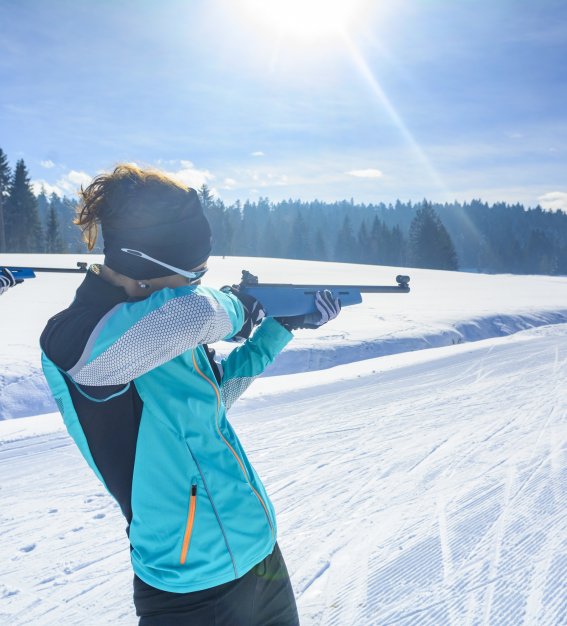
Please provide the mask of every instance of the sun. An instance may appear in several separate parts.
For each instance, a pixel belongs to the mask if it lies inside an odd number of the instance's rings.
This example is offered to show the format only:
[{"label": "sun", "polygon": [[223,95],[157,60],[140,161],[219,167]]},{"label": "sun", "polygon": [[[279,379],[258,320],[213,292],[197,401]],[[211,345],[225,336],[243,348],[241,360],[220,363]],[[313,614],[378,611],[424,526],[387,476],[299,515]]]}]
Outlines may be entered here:
[{"label": "sun", "polygon": [[303,39],[317,39],[338,34],[344,31],[359,8],[360,1],[354,0],[245,0],[249,11],[263,26],[275,30],[280,34]]}]

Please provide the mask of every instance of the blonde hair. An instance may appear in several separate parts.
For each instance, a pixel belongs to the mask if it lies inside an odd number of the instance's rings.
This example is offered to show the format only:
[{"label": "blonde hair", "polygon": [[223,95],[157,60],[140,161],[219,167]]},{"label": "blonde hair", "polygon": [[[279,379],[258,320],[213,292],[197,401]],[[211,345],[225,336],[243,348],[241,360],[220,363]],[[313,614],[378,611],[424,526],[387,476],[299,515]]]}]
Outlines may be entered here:
[{"label": "blonde hair", "polygon": [[155,225],[181,217],[186,209],[190,198],[190,189],[159,170],[143,169],[131,164],[119,164],[112,172],[99,175],[85,188],[81,187],[79,194],[80,199],[74,223],[80,227],[89,251],[94,248],[98,235],[98,225],[124,229]]}]

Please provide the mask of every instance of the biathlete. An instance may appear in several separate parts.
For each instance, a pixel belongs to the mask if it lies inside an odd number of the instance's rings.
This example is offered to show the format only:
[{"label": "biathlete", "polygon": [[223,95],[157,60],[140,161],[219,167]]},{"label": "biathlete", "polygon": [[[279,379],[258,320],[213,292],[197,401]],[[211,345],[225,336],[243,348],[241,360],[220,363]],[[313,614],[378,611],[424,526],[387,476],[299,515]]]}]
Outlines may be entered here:
[{"label": "biathlete", "polygon": [[[317,314],[282,319],[266,318],[259,302],[233,288],[214,289],[200,285],[211,250],[211,230],[196,193],[161,173],[121,164],[111,173],[98,176],[82,191],[77,221],[90,250],[95,244],[99,225],[104,239],[104,264],[91,266],[71,305],[50,319],[41,337],[43,370],[68,430],[93,471],[117,501],[127,521],[134,578],[134,602],[141,626],[297,626],[299,619],[289,576],[278,546],[275,510],[226,415],[229,408],[292,338],[294,328],[315,328],[337,316],[341,305],[327,292],[319,292]],[[218,360],[208,344],[221,340],[241,341],[225,360]]]}]

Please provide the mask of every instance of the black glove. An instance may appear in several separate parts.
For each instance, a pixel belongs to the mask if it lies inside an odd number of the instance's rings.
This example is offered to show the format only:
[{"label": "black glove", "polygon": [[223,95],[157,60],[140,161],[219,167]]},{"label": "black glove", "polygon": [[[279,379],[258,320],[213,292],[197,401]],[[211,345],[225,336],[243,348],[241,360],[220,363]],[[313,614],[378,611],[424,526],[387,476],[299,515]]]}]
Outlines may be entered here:
[{"label": "black glove", "polygon": [[298,316],[274,318],[288,330],[295,330],[300,328],[307,329],[315,329],[337,317],[341,310],[341,304],[339,299],[334,299],[331,292],[327,290],[316,292],[315,303],[318,312]]},{"label": "black glove", "polygon": [[250,337],[255,326],[261,323],[265,316],[265,311],[261,303],[253,297],[247,294],[240,293],[237,287],[224,286],[220,290],[226,293],[231,293],[239,299],[244,308],[245,314],[245,318],[243,326],[230,340],[239,343],[243,342]]},{"label": "black glove", "polygon": [[5,268],[0,268],[0,295],[16,284],[16,280],[12,273],[9,269]]}]

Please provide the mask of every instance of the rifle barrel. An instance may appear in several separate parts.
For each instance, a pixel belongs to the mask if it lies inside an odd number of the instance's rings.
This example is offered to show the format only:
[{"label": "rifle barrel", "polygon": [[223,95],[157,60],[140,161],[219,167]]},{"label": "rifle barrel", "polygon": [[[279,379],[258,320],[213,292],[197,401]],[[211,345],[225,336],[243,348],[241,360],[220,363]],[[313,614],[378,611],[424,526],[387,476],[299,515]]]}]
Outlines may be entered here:
[{"label": "rifle barrel", "polygon": [[87,273],[87,262],[77,262],[78,267],[74,268],[53,268],[43,267],[21,266],[12,266],[8,268],[13,272],[17,272],[19,270],[35,272],[41,272],[64,273]]},{"label": "rifle barrel", "polygon": [[265,283],[261,283],[254,285],[243,285],[255,289],[272,288],[289,288],[298,290],[302,290],[306,292],[315,292],[324,289],[328,289],[332,291],[357,291],[363,293],[404,293],[410,290],[408,284],[400,284],[395,286],[367,285],[333,285],[321,284],[317,285],[301,284]]},{"label": "rifle barrel", "polygon": [[41,272],[64,273],[86,273],[87,269],[73,268],[53,268],[31,267],[27,267],[29,268],[19,266],[15,269],[26,269],[31,270],[34,272]]},{"label": "rifle barrel", "polygon": [[259,283],[255,276],[244,270],[241,287],[252,289],[260,289],[265,288],[269,289],[280,288],[284,288],[302,291],[305,293],[315,292],[324,289],[328,289],[334,292],[343,293],[347,292],[370,293],[408,293],[410,290],[408,283],[410,282],[410,277],[406,275],[397,275],[395,279],[397,284],[396,286],[390,285],[386,286],[382,285],[324,285],[268,283]]}]

